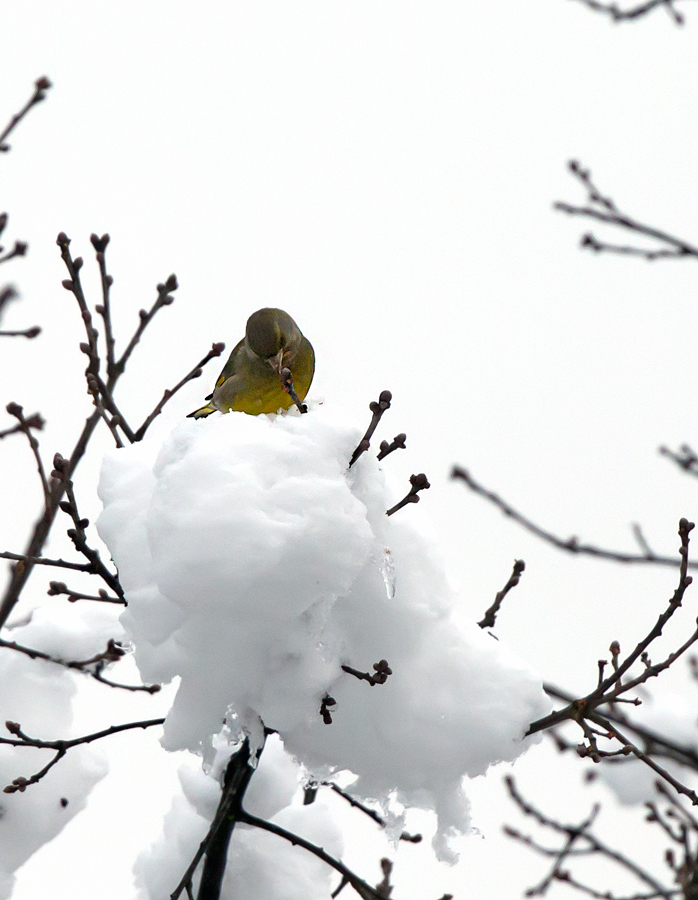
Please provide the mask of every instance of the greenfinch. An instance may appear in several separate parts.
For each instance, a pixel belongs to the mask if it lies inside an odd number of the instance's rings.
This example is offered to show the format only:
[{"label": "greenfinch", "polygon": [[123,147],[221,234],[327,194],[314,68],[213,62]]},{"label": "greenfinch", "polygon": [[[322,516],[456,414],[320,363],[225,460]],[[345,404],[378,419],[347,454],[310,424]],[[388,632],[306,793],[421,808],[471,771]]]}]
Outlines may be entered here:
[{"label": "greenfinch", "polygon": [[287,409],[295,402],[288,388],[288,370],[292,379],[292,387],[301,402],[305,397],[313,380],[315,359],[313,347],[303,335],[292,317],[282,309],[264,308],[252,313],[247,322],[245,336],[234,348],[216,383],[214,390],[207,398],[208,403],[187,416],[201,419],[216,411],[240,411],[252,415],[275,413],[280,409]]}]

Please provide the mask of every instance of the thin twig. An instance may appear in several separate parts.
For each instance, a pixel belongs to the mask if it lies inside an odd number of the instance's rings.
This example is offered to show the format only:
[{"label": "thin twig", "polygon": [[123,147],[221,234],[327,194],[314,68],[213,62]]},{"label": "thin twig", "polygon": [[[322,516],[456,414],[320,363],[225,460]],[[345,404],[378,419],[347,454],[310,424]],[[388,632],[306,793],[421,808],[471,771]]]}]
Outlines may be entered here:
[{"label": "thin twig", "polygon": [[418,495],[419,492],[430,488],[430,484],[427,477],[424,473],[410,475],[411,489],[405,497],[392,507],[386,511],[386,516],[391,516],[400,509],[409,504],[419,502],[420,498]]},{"label": "thin twig", "polygon": [[33,107],[45,99],[47,91],[52,87],[50,80],[44,76],[35,81],[35,88],[33,94],[19,112],[12,116],[9,123],[0,134],[0,152],[6,152],[10,150],[10,145],[6,143],[6,139],[10,134]]},{"label": "thin twig", "polygon": [[372,413],[371,421],[363,437],[358,444],[351,457],[349,464],[350,469],[360,456],[370,448],[370,440],[382,416],[386,410],[390,408],[392,397],[391,391],[385,390],[380,393],[378,401],[373,401],[369,404],[369,408]]},{"label": "thin twig", "polygon": [[4,724],[8,730],[15,738],[8,738],[0,737],[0,744],[22,747],[34,747],[40,749],[52,749],[56,751],[56,755],[52,761],[39,772],[29,778],[19,777],[13,780],[11,784],[4,788],[5,793],[23,792],[27,786],[37,783],[72,747],[92,742],[121,732],[138,728],[144,729],[163,724],[165,719],[159,718],[128,723],[111,727],[98,732],[71,739],[47,741],[30,737],[24,733],[18,723],[8,721]]},{"label": "thin twig", "polygon": [[[673,566],[681,566],[681,558],[661,556],[653,553],[637,554],[606,550],[590,544],[583,544],[575,537],[565,540],[537,525],[496,494],[486,489],[475,480],[468,471],[455,465],[450,476],[454,479],[463,481],[473,492],[483,497],[499,509],[505,515],[534,535],[555,547],[573,554],[586,555],[616,562]],[[698,562],[690,562],[689,568],[698,568]]]},{"label": "thin twig", "polygon": [[386,660],[382,659],[377,663],[373,664],[374,674],[357,670],[347,665],[341,665],[341,668],[345,673],[350,674],[359,680],[365,680],[372,686],[379,684],[384,684],[392,673],[392,669],[389,666]]},{"label": "thin twig", "polygon": [[135,432],[134,437],[134,441],[138,442],[143,438],[147,430],[157,416],[161,413],[164,406],[186,383],[201,376],[203,367],[211,360],[221,355],[225,349],[225,343],[213,343],[211,350],[171,389],[165,390],[161,399],[153,410]]},{"label": "thin twig", "polygon": [[55,664],[67,669],[81,672],[106,685],[131,692],[143,692],[151,694],[158,693],[161,689],[160,685],[130,685],[114,682],[104,677],[102,673],[106,665],[117,661],[124,656],[126,651],[115,641],[110,639],[105,651],[88,660],[80,661],[69,661],[23,645],[0,638],[0,648],[9,649],[27,656],[32,659],[37,659]]},{"label": "thin twig", "polygon": [[562,202],[555,203],[553,208],[564,213],[590,218],[660,242],[669,246],[656,250],[647,250],[640,247],[613,244],[600,241],[592,234],[588,233],[581,237],[581,246],[597,252],[603,251],[627,255],[639,256],[649,261],[667,258],[684,258],[688,256],[698,258],[698,248],[693,245],[662,230],[644,224],[620,211],[613,200],[600,192],[592,180],[590,171],[582,167],[579,162],[573,160],[568,163],[569,169],[587,191],[588,206],[580,206]]},{"label": "thin twig", "polygon": [[522,560],[515,560],[511,574],[503,589],[496,594],[494,602],[487,610],[482,620],[478,622],[479,627],[484,628],[495,626],[496,616],[506,595],[512,588],[518,585],[521,575],[525,569],[525,562]]},{"label": "thin twig", "polygon": [[[387,828],[387,823],[378,813],[366,806],[334,782],[321,782],[322,785],[328,787],[348,802],[354,808],[358,809],[383,828]],[[421,834],[412,834],[403,831],[399,837],[400,840],[411,843],[420,843],[423,839]]]},{"label": "thin twig", "polygon": [[671,17],[676,25],[681,27],[685,22],[683,15],[674,8],[674,3],[682,0],[649,0],[636,6],[623,9],[616,2],[600,2],[600,0],[577,0],[591,10],[607,14],[614,22],[631,21],[639,18],[659,8],[665,9]]},{"label": "thin twig", "polygon": [[18,430],[25,434],[35,459],[41,483],[45,501],[48,501],[50,490],[45,471],[39,450],[39,445],[38,441],[32,432],[35,430],[42,430],[45,423],[42,417],[38,414],[25,418],[23,411],[23,407],[16,403],[12,402],[5,407],[8,413],[18,420]]}]

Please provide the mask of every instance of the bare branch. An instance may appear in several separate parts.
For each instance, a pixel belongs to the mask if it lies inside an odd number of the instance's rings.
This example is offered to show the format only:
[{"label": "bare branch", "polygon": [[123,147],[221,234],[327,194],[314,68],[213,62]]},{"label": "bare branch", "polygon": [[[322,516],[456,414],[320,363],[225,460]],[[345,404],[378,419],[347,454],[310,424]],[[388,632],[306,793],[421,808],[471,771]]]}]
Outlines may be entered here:
[{"label": "bare branch", "polygon": [[590,9],[608,15],[614,22],[631,21],[646,15],[659,8],[665,9],[677,26],[682,26],[685,22],[683,15],[676,9],[674,4],[682,0],[646,0],[642,3],[624,9],[614,2],[601,2],[601,0],[577,0]]},{"label": "bare branch", "polygon": [[496,594],[494,602],[487,610],[484,617],[478,624],[480,628],[494,627],[497,614],[505,597],[509,591],[519,583],[521,575],[525,569],[525,561],[515,559],[512,572],[509,578],[503,589]]},{"label": "bare branch", "polygon": [[659,453],[669,458],[680,468],[684,471],[698,478],[698,455],[689,444],[682,444],[678,452],[672,451],[664,445],[659,448]]},{"label": "bare branch", "polygon": [[103,672],[106,666],[119,660],[125,655],[126,651],[113,639],[109,639],[106,650],[87,660],[79,661],[69,661],[23,645],[0,638],[0,648],[9,649],[23,654],[32,659],[39,659],[72,670],[79,671],[108,686],[132,692],[158,693],[161,689],[160,685],[128,685],[111,681],[104,676]]},{"label": "bare branch", "polygon": [[[486,489],[473,478],[468,471],[455,465],[450,476],[454,479],[463,481],[473,492],[483,497],[498,508],[505,515],[539,538],[561,550],[574,554],[586,555],[623,563],[653,564],[671,566],[680,566],[682,562],[681,558],[667,557],[651,553],[636,554],[607,550],[588,544],[581,544],[576,536],[565,540],[537,525],[496,494]],[[690,562],[689,568],[698,568],[698,562]]]},{"label": "bare branch", "polygon": [[644,224],[626,214],[620,212],[612,199],[602,194],[592,180],[590,171],[583,168],[577,161],[573,160],[568,163],[569,169],[587,191],[588,206],[580,206],[559,202],[553,205],[554,209],[572,215],[578,215],[617,227],[621,230],[655,240],[665,245],[659,249],[649,250],[634,246],[613,244],[600,241],[591,233],[583,234],[580,245],[598,252],[603,251],[626,255],[635,255],[650,261],[669,258],[684,258],[688,256],[698,258],[698,248],[664,231]]},{"label": "bare branch", "polygon": [[373,664],[374,674],[357,670],[347,665],[341,665],[341,668],[345,673],[350,674],[360,680],[365,680],[372,686],[379,684],[384,684],[389,676],[393,673],[386,660],[382,659],[377,663]]},{"label": "bare branch", "polygon": [[410,475],[411,489],[405,497],[387,511],[385,515],[390,516],[405,506],[411,503],[416,503],[420,500],[418,493],[423,490],[431,488],[427,476],[423,473]]},{"label": "bare branch", "polygon": [[45,99],[47,91],[53,86],[47,77],[43,76],[35,81],[35,88],[33,94],[19,112],[12,116],[9,123],[0,134],[0,152],[7,152],[11,149],[9,144],[6,143],[6,139],[10,134],[33,107]]},{"label": "bare branch", "polygon": [[390,391],[385,390],[380,393],[378,401],[373,401],[369,404],[369,408],[372,413],[372,419],[363,437],[355,449],[350,460],[349,469],[364,452],[368,450],[370,446],[370,440],[383,414],[391,406],[392,395]]},{"label": "bare branch", "polygon": [[22,732],[21,727],[18,723],[8,721],[4,724],[8,730],[15,738],[8,738],[0,737],[0,744],[23,747],[33,747],[41,749],[52,749],[56,751],[56,756],[39,772],[29,778],[19,777],[4,789],[5,793],[23,792],[27,786],[37,783],[72,747],[92,742],[121,732],[138,728],[144,729],[163,724],[164,718],[154,719],[128,723],[111,727],[98,732],[71,739],[47,741],[30,737]]},{"label": "bare branch", "polygon": [[221,355],[225,349],[225,343],[214,343],[211,349],[194,367],[190,372],[186,375],[171,389],[165,390],[160,401],[136,431],[134,435],[134,441],[141,441],[147,430],[154,420],[161,412],[165,405],[186,383],[201,376],[203,367],[211,360]]}]

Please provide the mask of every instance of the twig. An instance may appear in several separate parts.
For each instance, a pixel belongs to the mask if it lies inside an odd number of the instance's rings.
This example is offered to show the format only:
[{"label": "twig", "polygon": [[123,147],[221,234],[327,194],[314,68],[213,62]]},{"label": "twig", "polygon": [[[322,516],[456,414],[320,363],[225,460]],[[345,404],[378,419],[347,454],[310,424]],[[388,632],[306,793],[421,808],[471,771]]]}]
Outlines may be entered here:
[{"label": "twig", "polygon": [[56,756],[39,772],[29,778],[19,777],[13,780],[11,784],[4,788],[5,793],[23,792],[29,785],[37,783],[72,747],[92,742],[121,732],[138,728],[144,729],[163,724],[165,719],[159,718],[113,726],[104,730],[72,739],[47,741],[30,737],[22,732],[21,727],[18,723],[7,721],[5,725],[9,732],[15,736],[14,740],[0,737],[0,744],[15,746],[28,746],[40,749],[52,749],[56,751]]},{"label": "twig", "polygon": [[379,461],[383,459],[388,455],[397,449],[406,449],[406,433],[400,433],[394,437],[393,441],[389,443],[385,440],[380,443],[380,452],[376,455]]},{"label": "twig", "polygon": [[666,10],[678,27],[685,23],[684,16],[674,8],[674,4],[681,0],[650,0],[630,8],[622,9],[616,2],[600,2],[600,0],[577,0],[591,10],[607,14],[615,22],[634,20],[643,16],[658,8],[662,8]]},{"label": "twig", "polygon": [[[328,787],[348,802],[354,808],[358,809],[383,828],[387,827],[386,821],[378,813],[366,806],[334,782],[321,782],[322,785]],[[420,843],[423,839],[421,834],[411,834],[407,832],[402,832],[398,839],[410,843]]]},{"label": "twig", "polygon": [[356,462],[360,455],[369,449],[370,445],[370,440],[383,414],[391,406],[392,395],[390,391],[385,390],[380,393],[378,401],[373,401],[369,404],[369,408],[372,413],[372,419],[363,437],[355,449],[349,463],[349,469]]},{"label": "twig", "polygon": [[347,665],[341,665],[341,669],[346,673],[350,674],[360,680],[366,680],[372,686],[385,683],[388,677],[392,674],[392,670],[389,666],[386,660],[382,659],[377,663],[373,664],[374,674],[357,670]]},{"label": "twig", "polygon": [[11,118],[9,123],[0,134],[0,152],[7,152],[11,149],[9,144],[6,143],[6,139],[18,124],[34,106],[44,100],[47,92],[52,86],[50,80],[44,76],[36,80],[34,92],[21,110]]},{"label": "twig", "polygon": [[121,357],[114,363],[114,379],[122,374],[129,359],[147,326],[160,309],[173,303],[175,298],[171,294],[178,288],[177,277],[172,273],[165,282],[157,285],[157,297],[150,310],[140,309],[139,314],[139,323],[130,341]]},{"label": "twig", "polygon": [[289,395],[301,414],[308,413],[308,406],[300,400],[294,388],[291,370],[287,367],[283,367],[280,372],[280,376],[283,389]]},{"label": "twig", "polygon": [[[621,696],[667,668],[698,639],[698,628],[688,640],[662,662],[652,666],[647,650],[651,643],[661,635],[666,624],[681,605],[685,592],[692,582],[691,576],[687,576],[689,536],[694,525],[682,517],[679,524],[681,566],[678,585],[666,608],[660,615],[654,625],[624,660],[620,662],[620,646],[616,640],[611,645],[613,674],[603,678],[603,667],[599,664],[599,682],[594,690],[585,696],[569,703],[564,707],[532,723],[526,735],[549,729],[566,720],[575,721],[583,731],[586,742],[576,749],[581,756],[588,756],[596,762],[604,757],[632,753],[652,768],[678,790],[690,797],[692,801],[698,802],[698,795],[691,792],[651,759],[648,753],[643,752],[621,735],[611,721],[627,724],[627,720],[618,716],[613,705],[623,700]],[[606,731],[603,736],[611,740],[616,739],[621,745],[621,750],[599,751],[596,742],[596,732],[589,726],[586,720],[601,724]],[[623,682],[623,678],[639,659],[645,666],[641,675]],[[609,717],[602,715],[597,709],[610,704],[612,709]]]},{"label": "twig", "polygon": [[[673,741],[666,736],[643,725],[639,725],[617,711],[604,708],[603,716],[610,722],[618,723],[644,741],[647,752],[651,752],[655,755],[662,755],[698,772],[698,753],[691,745],[682,745]],[[544,690],[550,696],[569,704],[576,702],[574,696],[550,684],[544,684]]]},{"label": "twig", "polygon": [[521,575],[525,569],[525,561],[515,559],[511,575],[509,579],[502,590],[497,593],[493,603],[486,612],[483,618],[478,624],[481,628],[493,627],[495,624],[496,616],[507,593],[514,587],[518,585]]},{"label": "twig", "polygon": [[25,434],[35,459],[37,466],[38,473],[40,478],[45,501],[49,499],[49,487],[39,449],[38,441],[32,433],[33,430],[42,430],[45,423],[43,419],[39,414],[35,414],[27,418],[24,416],[23,407],[16,403],[12,402],[6,406],[7,413],[17,419],[18,423],[17,430]]},{"label": "twig", "polygon": [[670,784],[678,793],[687,797],[694,806],[698,806],[698,794],[678,781],[673,775],[660,765],[648,754],[643,751],[622,734],[608,719],[596,712],[592,712],[589,717],[608,730],[612,737],[619,741],[625,750],[631,753],[657,773],[663,779]]},{"label": "twig", "polygon": [[100,237],[92,232],[90,240],[96,252],[96,257],[100,272],[102,295],[102,303],[94,308],[100,314],[104,322],[106,351],[107,356],[106,363],[108,377],[114,377],[114,352],[115,344],[112,324],[110,302],[110,290],[113,283],[113,277],[107,273],[106,266],[105,252],[110,240],[109,234],[105,233]]},{"label": "twig", "polygon": [[[537,525],[518,511],[496,494],[486,489],[473,478],[468,471],[455,465],[450,476],[454,479],[463,481],[473,492],[483,497],[499,509],[505,515],[539,538],[559,549],[573,554],[586,555],[623,563],[651,564],[673,566],[681,566],[681,558],[661,556],[653,553],[637,554],[606,550],[590,544],[581,544],[575,536],[565,540]],[[690,562],[689,568],[698,568],[698,562]]]},{"label": "twig", "polygon": [[22,570],[29,566],[40,565],[62,568],[92,573],[92,568],[90,564],[78,563],[71,562],[60,559],[54,559],[39,557],[32,557],[7,551],[4,551],[0,553],[0,558],[16,561],[21,564]]},{"label": "twig", "polygon": [[343,878],[350,884],[363,900],[384,900],[380,893],[359,877],[338,860],[326,853],[324,849],[281,827],[252,815],[242,809],[239,821],[277,835],[294,845],[300,846],[320,859],[341,874]]},{"label": "twig", "polygon": [[17,337],[25,337],[29,339],[32,339],[38,336],[41,332],[41,328],[37,326],[22,330],[0,330],[0,336]]},{"label": "twig", "polygon": [[147,430],[154,420],[161,412],[166,403],[186,384],[193,379],[200,377],[203,367],[212,359],[221,355],[225,349],[225,343],[214,343],[211,349],[196,365],[190,372],[186,375],[171,389],[165,390],[160,401],[136,431],[134,435],[134,441],[138,442],[143,438]]},{"label": "twig", "polygon": [[27,242],[15,241],[13,248],[3,255],[0,255],[0,264],[7,262],[16,257],[22,257],[26,255],[28,247]]},{"label": "twig", "polygon": [[666,232],[641,223],[637,220],[619,211],[613,200],[600,192],[592,180],[590,171],[583,168],[577,161],[573,160],[568,163],[569,169],[587,191],[588,206],[578,206],[561,202],[555,203],[553,208],[570,215],[578,215],[618,227],[623,230],[659,241],[668,245],[668,249],[648,250],[633,246],[611,244],[597,240],[593,234],[587,233],[581,237],[581,246],[598,252],[603,251],[627,255],[636,255],[650,261],[666,258],[683,258],[689,256],[698,258],[698,248]]},{"label": "twig", "polygon": [[698,455],[689,444],[682,444],[677,453],[664,446],[659,447],[659,453],[669,458],[684,471],[698,477]]},{"label": "twig", "polygon": [[51,581],[47,592],[48,596],[67,595],[68,601],[72,603],[82,599],[123,605],[127,605],[125,599],[121,597],[115,597],[109,596],[105,590],[100,589],[97,595],[91,595],[71,590],[63,582]]},{"label": "twig", "polygon": [[91,571],[99,576],[121,599],[125,601],[124,592],[117,575],[109,571],[101,559],[99,552],[88,545],[85,530],[89,524],[89,520],[81,517],[78,510],[72,482],[67,475],[69,464],[59,453],[54,456],[54,470],[51,475],[63,482],[65,492],[67,499],[59,501],[59,508],[71,517],[75,527],[67,530],[67,534],[73,543],[77,551],[86,557],[91,566]]},{"label": "twig", "polygon": [[[39,659],[72,670],[79,671],[108,686],[133,692],[158,693],[161,689],[160,685],[130,685],[114,682],[104,677],[102,673],[106,665],[117,661],[124,656],[126,651],[113,639],[109,640],[105,651],[87,660],[81,661],[69,661],[23,645],[0,638],[0,648],[9,649],[23,654],[32,659]],[[92,670],[90,666],[96,666]]]},{"label": "twig", "polygon": [[411,489],[403,499],[386,511],[386,515],[390,516],[405,506],[411,503],[416,503],[420,500],[418,493],[423,490],[431,488],[427,476],[423,473],[418,474],[414,474],[410,476]]},{"label": "twig", "polygon": [[[634,861],[608,846],[593,835],[586,831],[579,837],[584,839],[592,850],[612,860],[628,870],[660,896],[669,900],[673,892],[662,885],[650,874],[637,865]],[[539,824],[552,830],[568,836],[572,833],[579,832],[579,826],[563,824],[546,816],[539,810],[526,801],[518,791],[514,779],[510,776],[506,776],[504,780],[511,797],[524,815],[534,818]]]}]

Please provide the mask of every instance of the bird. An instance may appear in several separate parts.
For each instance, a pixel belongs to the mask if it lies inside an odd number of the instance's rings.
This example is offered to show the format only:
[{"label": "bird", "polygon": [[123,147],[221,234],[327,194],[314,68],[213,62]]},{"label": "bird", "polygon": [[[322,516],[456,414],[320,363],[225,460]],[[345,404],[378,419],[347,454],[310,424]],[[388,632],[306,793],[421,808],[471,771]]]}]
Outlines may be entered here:
[{"label": "bird", "polygon": [[297,395],[299,408],[304,411],[300,403],[308,393],[314,375],[315,357],[312,345],[303,335],[293,318],[284,310],[276,308],[262,308],[251,314],[246,325],[245,336],[234,348],[216,382],[213,392],[205,398],[209,402],[187,416],[197,419],[205,417],[218,410],[222,412],[239,411],[252,415],[275,413],[280,409],[287,409],[295,403],[293,392]]}]

